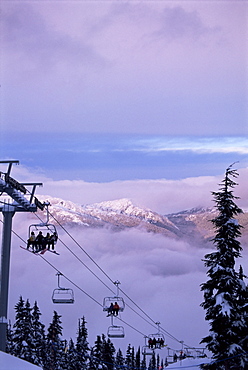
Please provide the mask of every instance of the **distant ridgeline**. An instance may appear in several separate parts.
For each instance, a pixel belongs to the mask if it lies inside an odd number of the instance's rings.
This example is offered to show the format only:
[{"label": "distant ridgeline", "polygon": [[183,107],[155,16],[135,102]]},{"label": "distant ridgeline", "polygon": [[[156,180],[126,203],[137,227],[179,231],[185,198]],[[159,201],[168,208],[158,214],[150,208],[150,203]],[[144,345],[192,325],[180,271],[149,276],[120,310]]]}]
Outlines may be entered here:
[{"label": "distant ridgeline", "polygon": [[[180,239],[200,246],[211,240],[214,234],[213,224],[209,221],[214,218],[216,214],[215,209],[195,208],[188,210],[166,215],[161,215],[149,209],[144,209],[134,205],[129,199],[122,199],[80,206],[70,201],[65,201],[58,198],[45,197],[40,196],[40,199],[48,200],[51,204],[49,210],[54,217],[63,225],[84,227],[101,228],[105,227],[115,231],[123,230],[127,228],[138,228],[145,231],[163,235],[172,238]],[[248,212],[238,215],[239,223],[243,226],[241,242],[245,248],[248,244]]]}]

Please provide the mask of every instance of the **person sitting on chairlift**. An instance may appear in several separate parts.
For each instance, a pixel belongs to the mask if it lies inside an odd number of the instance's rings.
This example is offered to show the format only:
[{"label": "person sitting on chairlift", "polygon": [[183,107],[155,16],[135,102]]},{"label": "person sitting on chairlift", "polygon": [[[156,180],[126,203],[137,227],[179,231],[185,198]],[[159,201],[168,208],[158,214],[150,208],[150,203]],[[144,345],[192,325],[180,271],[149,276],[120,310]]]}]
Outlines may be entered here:
[{"label": "person sitting on chairlift", "polygon": [[107,317],[113,315],[114,313],[114,306],[112,302],[108,308],[108,312]]},{"label": "person sitting on chairlift", "polygon": [[27,241],[27,248],[28,250],[30,246],[32,247],[33,251],[33,253],[36,249],[36,240],[35,233],[32,231],[30,236],[28,240]]},{"label": "person sitting on chairlift", "polygon": [[118,315],[120,308],[120,307],[116,301],[115,304],[113,306],[113,314],[114,316],[118,316]]},{"label": "person sitting on chairlift", "polygon": [[50,249],[51,241],[51,237],[50,233],[47,233],[45,239],[44,237],[44,241],[43,245],[44,249]]},{"label": "person sitting on chairlift", "polygon": [[52,248],[50,249],[54,250],[54,246],[58,238],[58,236],[56,232],[55,232],[50,236],[49,243],[49,247],[51,246]]},{"label": "person sitting on chairlift", "polygon": [[152,338],[149,338],[148,341],[148,346],[149,348],[153,348],[153,342]]},{"label": "person sitting on chairlift", "polygon": [[36,244],[37,248],[36,251],[38,252],[44,249],[45,249],[44,242],[44,237],[41,230],[40,232],[39,230],[39,233],[36,238]]}]

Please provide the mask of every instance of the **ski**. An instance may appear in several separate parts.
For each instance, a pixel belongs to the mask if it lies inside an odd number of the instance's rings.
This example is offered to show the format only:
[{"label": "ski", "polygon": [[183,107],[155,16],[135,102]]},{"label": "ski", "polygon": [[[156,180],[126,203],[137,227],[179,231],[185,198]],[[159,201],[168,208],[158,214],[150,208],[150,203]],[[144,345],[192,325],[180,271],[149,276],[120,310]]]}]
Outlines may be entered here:
[{"label": "ski", "polygon": [[19,247],[29,252],[30,253],[37,255],[38,253],[39,252],[35,252],[26,248],[22,246]]},{"label": "ski", "polygon": [[60,255],[59,253],[54,250],[47,249],[45,250],[55,254]]},{"label": "ski", "polygon": [[59,253],[55,251],[48,249],[44,249],[40,251],[35,252],[26,248],[22,246],[19,247],[31,253],[36,255],[40,254],[42,255],[46,252],[48,251],[55,254],[59,255]]}]

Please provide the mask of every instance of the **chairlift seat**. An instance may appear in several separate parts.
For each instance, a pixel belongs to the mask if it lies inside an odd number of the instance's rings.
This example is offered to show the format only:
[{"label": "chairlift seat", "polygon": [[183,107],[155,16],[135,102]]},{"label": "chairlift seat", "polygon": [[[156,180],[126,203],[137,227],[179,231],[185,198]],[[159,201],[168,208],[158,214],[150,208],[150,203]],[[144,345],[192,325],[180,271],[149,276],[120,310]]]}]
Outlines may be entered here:
[{"label": "chairlift seat", "polygon": [[121,297],[115,296],[117,297],[105,297],[103,303],[103,311],[108,311],[109,308],[111,304],[115,304],[116,301],[120,308],[119,311],[122,312],[123,312],[125,307],[125,303],[122,297]]},{"label": "chairlift seat", "polygon": [[53,303],[64,304],[70,304],[74,303],[74,294],[72,289],[68,288],[55,288],[53,292],[52,299]]},{"label": "chairlift seat", "polygon": [[107,334],[109,338],[124,338],[125,336],[124,332],[124,328],[121,326],[110,326],[108,329],[108,330]]},{"label": "chairlift seat", "polygon": [[145,355],[152,355],[154,354],[154,350],[151,348],[148,347],[150,346],[143,346],[142,349],[142,354]]},{"label": "chairlift seat", "polygon": [[[30,237],[32,232],[34,232],[36,237],[39,233],[40,232],[42,232],[43,236],[45,237],[48,232],[51,235],[58,235],[56,229],[55,225],[46,223],[41,223],[39,224],[33,224],[29,226],[29,237]],[[57,238],[54,238],[53,242],[54,246],[57,242]]]},{"label": "chairlift seat", "polygon": [[[165,340],[165,336],[160,332],[159,333],[151,334],[148,336],[148,340],[149,338],[154,339],[156,340],[156,347],[155,345],[154,349],[160,349],[165,346],[166,346]],[[163,344],[160,343],[161,339],[163,343]]]}]

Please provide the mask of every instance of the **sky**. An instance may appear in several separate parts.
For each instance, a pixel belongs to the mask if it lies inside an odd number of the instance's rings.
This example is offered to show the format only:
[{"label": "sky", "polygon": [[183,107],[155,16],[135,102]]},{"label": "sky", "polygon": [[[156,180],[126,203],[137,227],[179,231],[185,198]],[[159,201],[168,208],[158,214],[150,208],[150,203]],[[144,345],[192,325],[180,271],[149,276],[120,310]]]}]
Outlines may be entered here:
[{"label": "sky", "polygon": [[[86,204],[129,197],[136,205],[166,214],[200,206],[213,206],[211,192],[217,189],[227,167],[235,161],[240,174],[237,189],[242,207],[247,209],[248,153],[247,69],[248,17],[248,3],[244,1],[77,1],[4,1],[0,3],[1,16],[0,63],[0,160],[15,159],[20,161],[20,166],[13,166],[13,177],[22,182],[43,182],[43,188],[37,188],[37,194],[54,196],[81,204]],[[100,264],[123,284],[123,288],[175,336],[196,346],[207,331],[203,310],[199,306],[202,299],[199,286],[206,278],[201,259],[206,251],[203,247],[195,250],[192,246],[145,235],[138,231],[124,231],[116,235],[99,230],[95,233],[77,231],[77,237]],[[24,251],[19,248],[20,241],[13,237],[10,306],[10,317],[14,317],[13,308],[20,294],[34,302],[37,298],[47,324],[51,320],[53,305],[47,301],[55,284],[55,275],[48,266],[31,255],[23,258]],[[89,301],[80,298],[79,303],[70,308],[59,308],[66,324],[65,335],[75,336],[77,318],[85,314],[92,332],[91,342],[97,333],[106,331],[107,323]],[[105,294],[75,262],[69,260],[65,250],[59,257],[49,256],[64,271],[80,282],[99,299]],[[14,227],[25,241],[30,218],[26,215],[16,214],[14,220]],[[126,342],[140,343],[140,338],[127,329]],[[128,319],[148,333],[150,329],[138,323],[128,312]]]},{"label": "sky", "polygon": [[172,179],[200,175],[218,175],[232,162],[241,161],[243,167],[247,167],[247,137],[248,129],[247,98],[247,39],[247,1],[61,1],[8,1],[1,1],[1,125],[0,152],[1,158],[18,159],[23,164],[33,169],[38,167],[54,179],[72,178],[100,182],[120,180],[168,178]]}]

